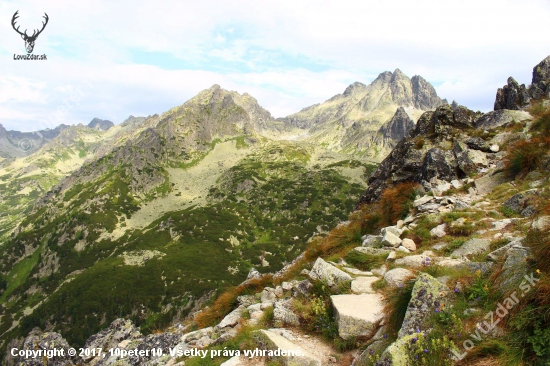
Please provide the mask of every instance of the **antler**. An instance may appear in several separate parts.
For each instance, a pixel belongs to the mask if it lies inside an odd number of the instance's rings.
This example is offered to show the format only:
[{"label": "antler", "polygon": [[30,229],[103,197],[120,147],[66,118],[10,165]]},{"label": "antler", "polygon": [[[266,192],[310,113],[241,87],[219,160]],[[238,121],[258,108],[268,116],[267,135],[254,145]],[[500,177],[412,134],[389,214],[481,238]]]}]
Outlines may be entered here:
[{"label": "antler", "polygon": [[16,32],[23,36],[27,36],[26,34],[26,29],[24,34],[19,31],[19,25],[16,29],[16,20],[19,16],[18,15],[18,11],[16,11],[12,18],[12,26]]},{"label": "antler", "polygon": [[46,26],[48,22],[49,18],[46,12],[44,17],[43,15],[43,18],[45,18],[45,22],[41,22],[43,23],[43,26],[41,30],[37,32],[37,30],[34,31],[32,36],[30,37],[36,37],[43,31]]}]

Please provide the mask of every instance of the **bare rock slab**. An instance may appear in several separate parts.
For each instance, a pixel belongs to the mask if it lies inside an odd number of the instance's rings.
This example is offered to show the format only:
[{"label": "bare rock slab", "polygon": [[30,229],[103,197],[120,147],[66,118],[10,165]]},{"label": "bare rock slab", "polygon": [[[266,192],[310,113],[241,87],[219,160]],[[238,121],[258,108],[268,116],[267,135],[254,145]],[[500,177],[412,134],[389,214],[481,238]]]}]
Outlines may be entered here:
[{"label": "bare rock slab", "polygon": [[457,258],[475,255],[482,253],[490,249],[490,241],[485,239],[478,239],[474,238],[465,242],[461,247],[457,249],[452,252],[451,257],[455,257]]},{"label": "bare rock slab", "polygon": [[374,276],[366,276],[362,277],[358,277],[351,282],[351,289],[353,293],[357,294],[368,293],[372,293],[370,294],[377,292],[372,288],[372,284],[377,281],[378,281],[378,278]]},{"label": "bare rock slab", "polygon": [[335,316],[338,325],[339,335],[344,339],[348,339],[352,337],[372,335],[376,330],[383,316],[383,296],[379,294],[371,294],[351,295],[348,294],[344,295],[335,295],[331,296],[332,303],[334,308]]},{"label": "bare rock slab", "polygon": [[[285,351],[286,355],[275,356],[272,359],[279,362],[284,365],[301,366],[321,366],[321,361],[317,358],[306,351],[286,338],[270,330],[261,330],[255,333],[254,337],[261,349],[276,351],[278,350]],[[295,355],[290,355],[287,353],[292,353]]]}]

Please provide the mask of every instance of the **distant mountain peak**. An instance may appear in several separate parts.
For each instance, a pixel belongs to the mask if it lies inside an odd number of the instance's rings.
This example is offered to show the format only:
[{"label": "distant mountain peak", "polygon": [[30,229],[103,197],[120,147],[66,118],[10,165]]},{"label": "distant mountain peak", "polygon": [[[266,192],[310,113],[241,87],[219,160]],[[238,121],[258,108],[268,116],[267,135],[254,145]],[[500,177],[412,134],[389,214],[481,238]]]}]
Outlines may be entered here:
[{"label": "distant mountain peak", "polygon": [[360,82],[355,82],[351,84],[345,89],[345,90],[343,94],[344,95],[346,96],[351,95],[361,90],[364,90],[366,87],[366,85]]},{"label": "distant mountain peak", "polygon": [[114,127],[114,123],[108,120],[103,120],[98,118],[94,118],[87,126],[92,129],[98,130],[105,131],[109,130],[112,127]]}]

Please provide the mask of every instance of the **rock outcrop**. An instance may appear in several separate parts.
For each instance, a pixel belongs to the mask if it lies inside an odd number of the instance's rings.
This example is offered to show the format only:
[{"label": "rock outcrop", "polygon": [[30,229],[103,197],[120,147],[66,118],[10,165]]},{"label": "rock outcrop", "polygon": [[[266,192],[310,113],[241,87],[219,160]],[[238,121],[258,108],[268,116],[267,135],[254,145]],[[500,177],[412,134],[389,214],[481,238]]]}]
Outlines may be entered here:
[{"label": "rock outcrop", "polygon": [[529,106],[531,100],[538,100],[545,97],[550,98],[550,55],[533,68],[533,72],[532,83],[527,89],[524,83],[520,85],[514,78],[509,77],[507,83],[504,87],[497,90],[494,106],[494,110],[506,109],[515,110],[523,109]]},{"label": "rock outcrop", "polygon": [[391,185],[406,182],[428,183],[433,179],[440,179],[449,182],[456,179],[461,179],[481,165],[472,158],[474,155],[465,143],[470,137],[466,132],[474,128],[474,123],[482,115],[460,106],[453,111],[452,106],[446,105],[437,108],[435,112],[426,112],[420,118],[410,136],[400,141],[387,158],[383,160],[377,169],[369,179],[369,187],[359,201],[358,205],[377,201],[384,190]]}]

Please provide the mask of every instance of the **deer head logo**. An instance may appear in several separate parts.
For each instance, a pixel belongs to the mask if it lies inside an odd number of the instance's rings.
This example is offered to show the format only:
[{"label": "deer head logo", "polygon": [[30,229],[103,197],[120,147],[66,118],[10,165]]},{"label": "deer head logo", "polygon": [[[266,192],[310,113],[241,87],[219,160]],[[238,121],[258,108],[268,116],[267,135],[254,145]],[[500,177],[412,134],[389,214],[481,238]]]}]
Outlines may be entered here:
[{"label": "deer head logo", "polygon": [[16,20],[19,16],[17,10],[12,18],[12,26],[16,32],[20,34],[22,38],[25,42],[25,46],[28,54],[32,53],[34,48],[35,42],[37,38],[47,25],[49,18],[45,12],[45,22],[42,22],[43,25],[41,30],[34,30],[32,35],[30,37],[27,33],[27,29],[23,33],[19,31],[19,25],[16,29]]}]

